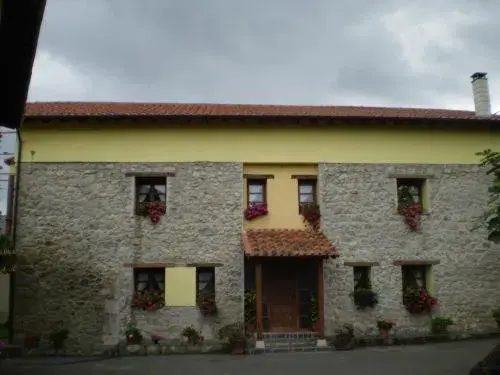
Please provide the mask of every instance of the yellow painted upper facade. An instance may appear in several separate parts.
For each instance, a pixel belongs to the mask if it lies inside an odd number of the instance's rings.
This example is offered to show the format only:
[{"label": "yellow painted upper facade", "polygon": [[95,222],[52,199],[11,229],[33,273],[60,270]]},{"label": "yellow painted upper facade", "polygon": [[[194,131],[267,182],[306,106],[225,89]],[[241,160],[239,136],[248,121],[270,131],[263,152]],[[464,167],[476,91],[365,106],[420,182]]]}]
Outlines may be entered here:
[{"label": "yellow painted upper facade", "polygon": [[212,123],[193,125],[178,122],[160,123],[77,122],[41,123],[26,121],[22,128],[23,149],[22,160],[26,162],[190,162],[197,161],[263,163],[407,163],[440,164],[476,164],[478,159],[475,153],[488,148],[494,149],[500,147],[500,132],[491,130],[483,126],[467,130],[424,127],[419,128],[396,124],[392,126],[372,124],[330,125],[319,126],[276,123],[260,124],[247,121]]},{"label": "yellow painted upper facade", "polygon": [[[244,165],[244,175],[247,182],[253,178],[265,178],[266,182],[265,190],[266,200],[269,211],[268,215],[259,217],[250,221],[245,221],[245,229],[303,229],[305,226],[302,217],[299,213],[298,176],[307,176],[310,178],[317,175],[317,165],[295,165],[291,164],[281,165],[272,165]],[[245,183],[244,189],[245,207],[247,207],[248,193],[248,183]]]}]

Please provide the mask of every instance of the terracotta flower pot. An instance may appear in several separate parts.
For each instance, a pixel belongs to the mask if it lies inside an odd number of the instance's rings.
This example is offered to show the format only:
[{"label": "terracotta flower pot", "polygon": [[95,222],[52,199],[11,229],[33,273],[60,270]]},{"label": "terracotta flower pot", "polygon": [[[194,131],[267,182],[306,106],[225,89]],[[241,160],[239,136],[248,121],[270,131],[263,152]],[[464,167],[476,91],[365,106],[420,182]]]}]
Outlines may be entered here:
[{"label": "terracotta flower pot", "polygon": [[232,338],[230,339],[231,351],[232,354],[244,354],[245,352],[245,347],[246,345],[245,338],[241,337],[242,338]]},{"label": "terracotta flower pot", "polygon": [[380,328],[379,331],[381,338],[386,339],[389,337],[389,330],[386,328]]}]

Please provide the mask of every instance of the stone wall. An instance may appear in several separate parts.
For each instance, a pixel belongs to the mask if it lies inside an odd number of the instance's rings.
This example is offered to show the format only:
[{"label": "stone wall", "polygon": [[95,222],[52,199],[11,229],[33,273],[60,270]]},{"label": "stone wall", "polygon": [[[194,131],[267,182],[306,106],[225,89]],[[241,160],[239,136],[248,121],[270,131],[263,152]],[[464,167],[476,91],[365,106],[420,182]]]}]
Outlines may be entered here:
[{"label": "stone wall", "polygon": [[[402,304],[402,282],[401,267],[392,264],[397,260],[439,260],[439,264],[431,267],[435,282],[435,292],[440,304],[436,314],[450,317],[456,322],[449,330],[477,332],[495,329],[495,323],[491,316],[491,310],[500,306],[500,248],[487,241],[484,229],[472,230],[487,206],[489,179],[483,170],[476,166],[448,165],[393,165],[323,164],[319,167],[319,183],[323,230],[339,250],[340,258],[325,263],[325,317],[327,333],[332,334],[336,328],[345,323],[353,323],[358,334],[373,334],[377,331],[376,320],[382,318],[392,319],[397,323],[393,333],[406,334],[421,334],[429,331],[430,316],[416,316],[408,314]],[[410,232],[397,212],[397,192],[395,175],[428,175],[430,213],[422,218],[422,229],[420,233]],[[363,312],[356,310],[349,294],[353,289],[353,268],[343,264],[347,261],[371,261],[381,263],[372,268],[373,288],[379,295],[379,304],[374,310]]]},{"label": "stone wall", "polygon": [[[242,164],[236,163],[186,163],[164,164],[71,163],[57,164],[34,163],[21,165],[21,182],[18,230],[18,251],[22,259],[16,278],[15,333],[35,332],[46,335],[55,327],[66,326],[72,331],[67,345],[74,350],[86,353],[97,351],[104,344],[116,344],[123,336],[123,327],[134,317],[145,332],[166,336],[177,335],[185,325],[192,324],[203,332],[207,338],[213,337],[218,326],[243,318],[243,257],[240,242],[242,228],[243,176]],[[220,263],[216,270],[216,300],[220,311],[216,318],[202,318],[196,308],[165,308],[157,312],[135,313],[130,308],[133,285],[133,270],[123,264],[143,262],[190,263]],[[127,172],[165,172],[175,170],[175,177],[169,177],[167,187],[167,212],[155,226],[147,218],[134,216],[134,177],[125,176]]]}]

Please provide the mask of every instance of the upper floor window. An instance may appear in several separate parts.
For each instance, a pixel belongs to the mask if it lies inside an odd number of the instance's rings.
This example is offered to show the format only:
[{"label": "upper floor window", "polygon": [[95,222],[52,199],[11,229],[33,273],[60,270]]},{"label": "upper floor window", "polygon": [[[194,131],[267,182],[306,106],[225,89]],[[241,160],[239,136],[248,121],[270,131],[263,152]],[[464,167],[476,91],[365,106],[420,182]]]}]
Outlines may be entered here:
[{"label": "upper floor window", "polygon": [[247,202],[248,206],[256,204],[267,204],[266,187],[266,179],[247,179]]},{"label": "upper floor window", "polygon": [[397,178],[398,206],[404,206],[415,203],[421,205],[423,211],[426,211],[428,207],[426,193],[426,180],[421,178]]},{"label": "upper floor window", "polygon": [[428,287],[427,282],[427,274],[430,266],[422,265],[415,265],[409,266],[402,266],[402,272],[403,290],[410,289],[425,289]]},{"label": "upper floor window", "polygon": [[138,206],[142,203],[149,202],[166,202],[166,177],[136,177],[136,206]]},{"label": "upper floor window", "polygon": [[317,181],[314,179],[298,179],[298,189],[299,207],[306,205],[317,206],[317,198],[316,193]]}]

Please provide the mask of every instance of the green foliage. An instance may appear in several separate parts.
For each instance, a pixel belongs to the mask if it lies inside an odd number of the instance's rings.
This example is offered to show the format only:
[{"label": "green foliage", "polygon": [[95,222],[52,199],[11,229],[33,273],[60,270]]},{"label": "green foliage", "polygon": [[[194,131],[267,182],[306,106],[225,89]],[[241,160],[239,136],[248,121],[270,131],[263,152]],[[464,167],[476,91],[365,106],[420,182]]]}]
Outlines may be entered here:
[{"label": "green foliage", "polygon": [[63,348],[66,340],[68,338],[69,334],[69,330],[64,328],[65,329],[59,329],[51,333],[49,338],[52,345],[55,350],[58,350]]},{"label": "green foliage", "polygon": [[433,318],[432,317],[431,325],[431,329],[433,333],[437,334],[446,333],[447,331],[448,326],[453,325],[454,323],[451,318],[438,316]]},{"label": "green foliage", "polygon": [[14,271],[17,260],[14,250],[13,243],[11,237],[7,235],[0,235],[0,273],[9,273]]},{"label": "green foliage", "polygon": [[485,213],[483,218],[487,226],[488,234],[488,240],[496,243],[500,243],[500,152],[496,152],[489,149],[476,153],[476,155],[481,157],[480,166],[487,168],[486,174],[491,175],[493,179],[492,183],[488,190],[490,195],[490,207]]},{"label": "green foliage", "polygon": [[256,320],[256,295],[255,291],[251,290],[247,290],[246,292],[245,290],[245,301],[244,305],[245,313],[244,311],[245,317],[245,323],[248,324],[255,324]]},{"label": "green foliage", "polygon": [[496,322],[500,323],[500,308],[499,308],[492,310],[492,315]]}]

